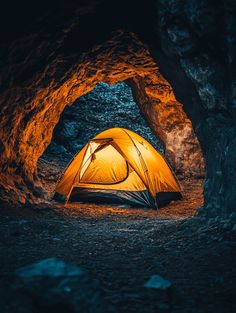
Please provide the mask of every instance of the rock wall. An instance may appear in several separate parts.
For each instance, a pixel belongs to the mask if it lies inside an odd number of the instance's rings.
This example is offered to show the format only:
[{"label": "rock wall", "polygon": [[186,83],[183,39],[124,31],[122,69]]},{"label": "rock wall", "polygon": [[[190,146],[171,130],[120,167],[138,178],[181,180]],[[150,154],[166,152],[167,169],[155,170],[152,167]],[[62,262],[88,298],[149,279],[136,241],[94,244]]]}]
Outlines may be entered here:
[{"label": "rock wall", "polygon": [[[34,202],[42,198],[44,192],[40,188],[40,183],[37,178],[37,161],[51,141],[53,130],[58,121],[62,112],[67,105],[73,104],[76,99],[92,90],[98,82],[104,82],[110,85],[132,78],[134,93],[142,111],[156,135],[161,139],[166,148],[171,163],[178,169],[187,172],[190,165],[178,157],[184,150],[187,154],[196,149],[197,140],[192,138],[193,132],[189,132],[194,148],[192,148],[183,135],[183,140],[179,137],[180,142],[175,147],[175,141],[169,141],[169,137],[178,135],[181,128],[179,126],[182,122],[191,125],[182,109],[181,105],[176,101],[169,83],[161,76],[156,63],[150,55],[146,47],[133,33],[120,31],[114,33],[111,38],[99,45],[94,46],[86,52],[79,54],[68,48],[68,37],[71,30],[67,28],[51,42],[42,38],[28,38],[17,40],[7,47],[9,51],[4,64],[5,74],[1,76],[2,90],[0,101],[1,112],[0,116],[1,150],[1,157],[0,161],[1,171],[0,183],[2,190],[1,194],[6,197],[24,202],[29,201]],[[140,79],[143,83],[145,93],[139,93],[140,86]],[[143,104],[144,95],[151,106]],[[163,136],[163,129],[168,130],[168,136]],[[191,162],[191,171],[194,171],[194,164]],[[198,144],[198,157],[200,154],[200,148]],[[161,122],[160,128],[155,126]],[[199,160],[195,166],[199,168]],[[169,110],[175,113],[168,114]],[[169,120],[170,114],[174,117]],[[179,152],[175,149],[181,148]],[[168,126],[164,127],[166,122]]]},{"label": "rock wall", "polygon": [[206,178],[204,190],[205,206],[201,211],[205,214],[214,215],[235,212],[236,194],[236,166],[236,87],[236,1],[209,1],[205,0],[195,1],[161,0],[156,2],[156,21],[155,25],[156,33],[156,40],[159,44],[159,49],[156,50],[156,58],[160,61],[161,71],[170,82],[178,99],[183,103],[184,108],[192,122],[202,148],[206,164]]},{"label": "rock wall", "polygon": [[204,162],[201,149],[198,141],[193,130],[192,124],[184,112],[182,105],[175,98],[172,89],[165,79],[158,72],[153,75],[147,75],[143,77],[136,76],[130,79],[131,86],[133,86],[133,91],[140,109],[156,136],[163,144],[165,152],[165,156],[177,174],[184,177],[192,176],[195,177],[204,177]]}]

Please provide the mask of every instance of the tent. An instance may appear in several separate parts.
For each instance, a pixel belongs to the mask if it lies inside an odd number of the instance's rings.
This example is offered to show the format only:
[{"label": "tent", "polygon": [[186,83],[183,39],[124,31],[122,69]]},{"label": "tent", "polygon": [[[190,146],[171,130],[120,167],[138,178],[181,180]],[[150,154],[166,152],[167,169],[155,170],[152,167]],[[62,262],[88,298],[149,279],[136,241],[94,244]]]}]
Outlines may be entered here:
[{"label": "tent", "polygon": [[102,132],[89,141],[74,157],[62,176],[56,188],[56,195],[63,196],[66,201],[91,201],[98,202],[103,201],[107,202],[131,204],[154,208],[172,200],[181,198],[180,187],[178,182],[163,156],[155,150],[153,146],[143,138],[137,134],[129,130],[122,128],[112,128]]}]

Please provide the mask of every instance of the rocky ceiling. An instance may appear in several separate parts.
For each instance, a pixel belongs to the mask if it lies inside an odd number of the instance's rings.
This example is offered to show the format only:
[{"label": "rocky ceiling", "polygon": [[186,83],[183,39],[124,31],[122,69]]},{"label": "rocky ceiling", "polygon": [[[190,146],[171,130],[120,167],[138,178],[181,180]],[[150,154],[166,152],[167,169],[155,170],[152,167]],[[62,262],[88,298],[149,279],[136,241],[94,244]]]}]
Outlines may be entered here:
[{"label": "rocky ceiling", "polygon": [[129,79],[140,108],[153,130],[166,147],[167,156],[176,169],[201,171],[203,167],[200,148],[192,130],[192,124],[201,146],[206,163],[205,204],[201,212],[211,214],[222,214],[235,211],[236,189],[235,181],[236,175],[235,163],[236,159],[236,96],[236,76],[235,65],[236,43],[235,29],[236,24],[235,13],[236,7],[234,1],[220,1],[216,2],[204,0],[194,1],[160,0],[150,1],[68,1],[48,4],[43,1],[36,5],[24,2],[15,11],[17,15],[12,14],[11,6],[2,13],[1,23],[6,27],[1,27],[0,64],[1,143],[1,176],[0,181],[2,198],[11,198],[24,202],[28,199],[32,201],[42,197],[43,192],[37,177],[36,166],[37,160],[50,142],[52,132],[65,106],[72,104],[75,99],[89,91],[101,80],[111,85],[122,80]]}]

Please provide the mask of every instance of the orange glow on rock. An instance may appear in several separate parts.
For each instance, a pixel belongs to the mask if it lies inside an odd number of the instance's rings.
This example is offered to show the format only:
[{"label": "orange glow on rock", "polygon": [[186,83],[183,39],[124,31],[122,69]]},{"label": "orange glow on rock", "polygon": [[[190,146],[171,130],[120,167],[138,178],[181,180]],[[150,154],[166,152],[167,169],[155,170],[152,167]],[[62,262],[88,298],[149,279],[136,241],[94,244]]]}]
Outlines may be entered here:
[{"label": "orange glow on rock", "polygon": [[[1,97],[0,104],[2,109],[1,120],[1,128],[2,156],[0,162],[2,170],[0,178],[0,184],[6,189],[19,192],[18,199],[26,194],[27,186],[20,191],[16,185],[20,177],[23,186],[37,181],[37,161],[51,141],[53,130],[59,119],[62,112],[67,105],[72,105],[76,99],[93,89],[97,83],[104,82],[110,85],[129,79],[134,91],[138,105],[153,131],[160,139],[166,148],[166,155],[175,171],[190,169],[202,172],[204,165],[200,147],[192,128],[191,122],[186,116],[180,103],[176,100],[170,85],[161,75],[157,66],[146,47],[134,34],[119,31],[110,40],[94,47],[75,60],[74,65],[67,66],[68,60],[59,57],[42,70],[36,73],[26,87],[11,86]],[[186,162],[187,158],[182,156],[194,151],[193,157]],[[30,191],[27,199],[34,202],[34,197]],[[129,43],[126,52],[122,52],[128,41]],[[174,143],[172,138],[177,139],[178,144]],[[9,175],[11,179],[7,182]]]}]

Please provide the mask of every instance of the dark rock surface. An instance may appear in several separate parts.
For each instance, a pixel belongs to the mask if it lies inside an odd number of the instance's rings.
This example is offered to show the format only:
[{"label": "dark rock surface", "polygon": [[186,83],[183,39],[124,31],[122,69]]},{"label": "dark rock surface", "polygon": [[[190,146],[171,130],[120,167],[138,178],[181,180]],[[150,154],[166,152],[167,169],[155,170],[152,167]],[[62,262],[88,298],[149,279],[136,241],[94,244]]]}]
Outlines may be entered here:
[{"label": "dark rock surface", "polygon": [[132,91],[130,87],[125,82],[121,82],[111,86],[104,83],[99,83],[93,90],[78,99],[72,106],[65,108],[57,125],[54,130],[52,141],[42,157],[52,161],[58,158],[65,160],[69,162],[74,154],[78,152],[85,144],[97,134],[108,128],[119,127],[127,128],[137,133],[146,139],[157,149],[163,153],[163,148],[154,135],[144,119],[141,115],[138,107],[133,98]]},{"label": "dark rock surface", "polygon": [[48,258],[30,265],[25,266],[16,270],[16,281],[13,287],[13,294],[19,295],[12,304],[12,311],[16,312],[20,312],[27,307],[28,312],[46,312],[50,313],[51,311],[74,313],[82,313],[104,312],[106,308],[109,311],[103,300],[100,287],[97,281],[91,278],[87,272],[79,267],[74,265],[67,264],[63,260],[55,258]]},{"label": "dark rock surface", "polygon": [[[160,50],[156,52],[162,72],[172,85],[178,100],[184,104],[184,108],[192,122],[202,148],[205,159],[207,176],[205,186],[205,209],[201,213],[216,215],[235,211],[236,193],[236,186],[234,182],[236,177],[236,169],[234,165],[236,160],[236,112],[235,97],[236,65],[236,1],[209,1],[205,0],[197,1],[161,1],[157,1],[156,11],[158,21],[156,25],[156,33],[160,41]],[[175,65],[175,71],[172,70]]]}]

